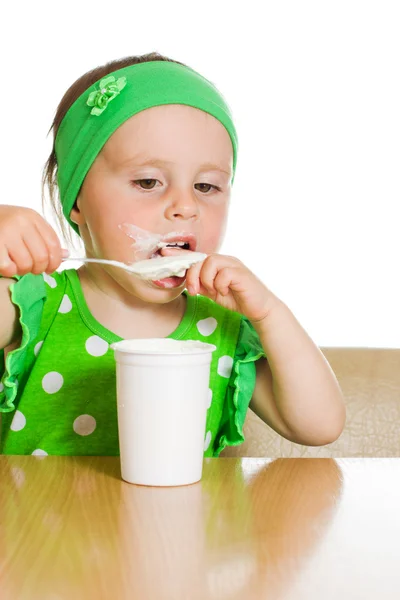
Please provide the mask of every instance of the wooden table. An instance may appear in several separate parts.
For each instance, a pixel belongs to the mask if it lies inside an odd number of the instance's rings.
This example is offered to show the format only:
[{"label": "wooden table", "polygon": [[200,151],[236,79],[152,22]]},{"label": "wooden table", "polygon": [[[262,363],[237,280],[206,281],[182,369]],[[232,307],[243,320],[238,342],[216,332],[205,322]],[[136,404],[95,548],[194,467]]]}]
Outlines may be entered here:
[{"label": "wooden table", "polygon": [[383,600],[400,598],[400,459],[279,459],[206,459],[202,483],[176,488],[150,488],[131,485],[120,481],[119,458],[67,457],[12,457],[0,456],[0,600],[78,600],[82,599],[185,600],[256,600],[260,599],[319,600]]}]

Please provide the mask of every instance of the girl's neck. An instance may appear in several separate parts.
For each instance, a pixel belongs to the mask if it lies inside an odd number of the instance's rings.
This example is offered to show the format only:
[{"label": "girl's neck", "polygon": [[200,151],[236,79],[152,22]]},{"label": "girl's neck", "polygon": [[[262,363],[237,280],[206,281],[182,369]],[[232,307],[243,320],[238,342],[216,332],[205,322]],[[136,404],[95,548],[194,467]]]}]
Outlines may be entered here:
[{"label": "girl's neck", "polygon": [[106,328],[124,339],[160,337],[167,337],[177,328],[183,317],[186,309],[186,299],[184,294],[165,304],[156,304],[143,301],[130,294],[110,278],[98,274],[96,270],[83,266],[77,271],[86,303],[93,317]]}]

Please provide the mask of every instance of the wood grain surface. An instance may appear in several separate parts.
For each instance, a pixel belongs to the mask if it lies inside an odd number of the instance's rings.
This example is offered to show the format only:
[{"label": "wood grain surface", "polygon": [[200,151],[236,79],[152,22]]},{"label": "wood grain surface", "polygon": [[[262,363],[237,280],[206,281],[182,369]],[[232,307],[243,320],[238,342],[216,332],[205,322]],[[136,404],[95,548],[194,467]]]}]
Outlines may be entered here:
[{"label": "wood grain surface", "polygon": [[89,600],[93,599],[184,600],[256,600],[260,599],[311,600],[399,599],[400,587],[400,459],[254,459],[223,458],[205,460],[202,482],[191,486],[172,488],[152,488],[131,485],[120,480],[119,458],[0,456],[0,600]]}]

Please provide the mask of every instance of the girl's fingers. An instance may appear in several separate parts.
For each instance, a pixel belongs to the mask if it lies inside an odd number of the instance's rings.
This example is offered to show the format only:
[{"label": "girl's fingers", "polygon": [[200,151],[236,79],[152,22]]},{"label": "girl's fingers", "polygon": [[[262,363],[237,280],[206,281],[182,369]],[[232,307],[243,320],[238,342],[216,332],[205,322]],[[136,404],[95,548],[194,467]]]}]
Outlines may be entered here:
[{"label": "girl's fingers", "polygon": [[232,280],[232,270],[228,268],[219,271],[213,282],[214,287],[217,293],[223,296],[228,295],[230,290],[230,284]]},{"label": "girl's fingers", "polygon": [[0,274],[4,277],[12,277],[17,274],[17,267],[10,257],[7,248],[4,246],[0,246]]},{"label": "girl's fingers", "polygon": [[[49,273],[53,273],[61,264],[63,253],[59,239],[54,229],[43,220],[39,220],[35,225],[37,231],[43,240],[47,248],[48,256],[48,264],[45,270]],[[66,255],[68,257],[68,251]]]},{"label": "girl's fingers", "polygon": [[40,274],[47,271],[50,259],[49,251],[42,237],[36,228],[32,227],[26,236],[22,238],[31,255],[32,259],[32,264],[30,272],[34,274]]},{"label": "girl's fingers", "polygon": [[186,275],[186,286],[188,291],[191,295],[195,295],[200,293],[200,283],[199,278],[202,267],[205,262],[199,262],[201,263],[196,263],[189,268]]},{"label": "girl's fingers", "polygon": [[238,265],[238,261],[229,257],[218,255],[209,255],[203,262],[194,264],[187,272],[186,283],[189,293],[194,294],[198,294],[205,290],[210,294],[216,294],[215,280],[218,275],[218,273],[228,271]]},{"label": "girl's fingers", "polygon": [[[39,214],[30,209],[21,209],[16,207],[0,206],[1,221],[2,231],[1,229],[2,240],[0,244],[0,274],[4,276],[23,275],[30,273],[39,274],[46,271],[54,272],[61,263],[62,255],[62,248],[55,231]],[[64,256],[69,254],[65,251]]]},{"label": "girl's fingers", "polygon": [[9,256],[16,266],[18,275],[24,275],[32,272],[32,268],[34,263],[32,254],[31,253],[23,239],[20,239],[15,242],[8,245],[7,248]]},{"label": "girl's fingers", "polygon": [[221,264],[219,267],[217,257],[212,260],[205,260],[201,269],[199,276],[200,282],[203,287],[210,293],[215,293],[214,281],[217,274],[221,267]]}]

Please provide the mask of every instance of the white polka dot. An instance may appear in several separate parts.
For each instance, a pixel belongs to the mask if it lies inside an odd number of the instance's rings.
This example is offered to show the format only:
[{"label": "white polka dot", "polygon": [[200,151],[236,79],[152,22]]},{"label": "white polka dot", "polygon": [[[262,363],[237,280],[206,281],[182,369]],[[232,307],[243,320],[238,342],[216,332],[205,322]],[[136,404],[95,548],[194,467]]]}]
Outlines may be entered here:
[{"label": "white polka dot", "polygon": [[58,312],[64,314],[70,312],[72,308],[72,304],[70,299],[67,294],[65,294],[60,305]]},{"label": "white polka dot", "polygon": [[108,351],[109,345],[107,342],[98,336],[94,335],[87,339],[85,346],[88,353],[93,356],[98,357],[104,355]]},{"label": "white polka dot", "polygon": [[217,320],[212,317],[210,317],[203,320],[200,320],[197,324],[197,328],[201,335],[206,336],[208,336],[212,334],[215,330],[218,324]]},{"label": "white polka dot", "polygon": [[218,362],[218,366],[217,370],[218,374],[222,376],[222,377],[229,378],[230,377],[233,365],[233,358],[229,356],[225,355],[220,358]]},{"label": "white polka dot", "polygon": [[45,282],[52,288],[53,288],[57,287],[57,283],[55,279],[51,276],[46,273],[43,273],[43,277]]},{"label": "white polka dot", "polygon": [[0,382],[0,393],[4,391],[4,387],[3,383]]},{"label": "white polka dot", "polygon": [[11,430],[16,432],[21,430],[25,427],[26,423],[26,418],[23,414],[23,413],[18,410],[16,410],[16,411],[11,424],[10,427]]},{"label": "white polka dot", "polygon": [[78,435],[85,436],[92,434],[96,427],[96,420],[91,415],[85,414],[76,418],[73,424],[73,429]]},{"label": "white polka dot", "polygon": [[208,449],[210,445],[212,437],[211,431],[208,431],[205,438],[204,445],[204,451],[206,452]]},{"label": "white polka dot", "polygon": [[34,352],[35,356],[37,356],[43,344],[43,341],[41,341],[37,343],[34,348]]},{"label": "white polka dot", "polygon": [[207,409],[209,409],[211,407],[213,394],[211,389],[208,390],[207,401]]},{"label": "white polka dot", "polygon": [[58,392],[61,388],[63,386],[64,380],[61,374],[57,372],[53,371],[48,373],[43,377],[42,382],[42,386],[45,392],[49,394],[53,394]]},{"label": "white polka dot", "polygon": [[48,453],[41,449],[37,449],[32,452],[32,455],[37,456],[48,456]]}]

